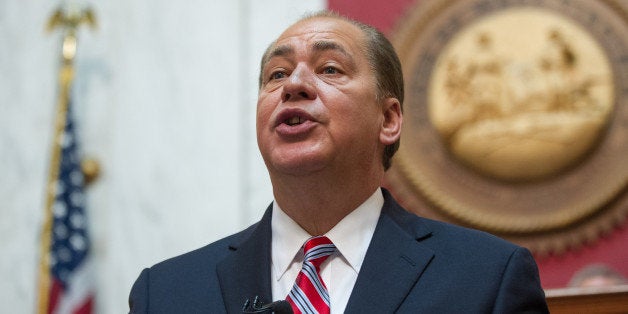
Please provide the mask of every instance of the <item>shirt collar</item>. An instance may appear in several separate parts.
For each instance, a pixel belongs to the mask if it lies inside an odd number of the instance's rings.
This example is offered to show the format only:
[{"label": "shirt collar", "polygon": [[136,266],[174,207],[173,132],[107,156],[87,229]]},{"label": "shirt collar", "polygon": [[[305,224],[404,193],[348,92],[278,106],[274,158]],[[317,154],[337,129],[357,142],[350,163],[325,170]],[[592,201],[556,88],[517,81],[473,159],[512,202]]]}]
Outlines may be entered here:
[{"label": "shirt collar", "polygon": [[298,256],[302,246],[305,242],[311,236],[284,212],[275,201],[273,207],[271,225],[272,230],[271,263],[276,275],[276,280],[280,279],[289,267],[293,260]]},{"label": "shirt collar", "polygon": [[[340,254],[358,274],[378,221],[384,201],[383,195],[379,187],[368,199],[345,217],[325,235],[333,242]],[[280,279],[295,259],[303,259],[301,249],[305,241],[311,236],[286,214],[281,209],[276,202],[273,202],[273,208],[271,224],[272,230],[272,264],[274,268],[274,272],[277,276],[276,280]]]}]

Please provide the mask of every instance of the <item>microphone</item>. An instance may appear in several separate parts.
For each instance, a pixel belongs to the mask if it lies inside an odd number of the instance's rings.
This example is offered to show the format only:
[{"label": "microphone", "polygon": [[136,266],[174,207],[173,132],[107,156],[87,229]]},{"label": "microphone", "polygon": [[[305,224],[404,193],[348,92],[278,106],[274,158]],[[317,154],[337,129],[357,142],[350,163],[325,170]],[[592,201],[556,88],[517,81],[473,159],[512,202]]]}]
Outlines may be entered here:
[{"label": "microphone", "polygon": [[288,314],[293,314],[292,308],[289,302],[285,300],[279,300],[268,304],[262,305],[260,303],[259,296],[256,296],[251,304],[250,299],[247,299],[244,304],[242,310],[244,314],[265,313]]}]

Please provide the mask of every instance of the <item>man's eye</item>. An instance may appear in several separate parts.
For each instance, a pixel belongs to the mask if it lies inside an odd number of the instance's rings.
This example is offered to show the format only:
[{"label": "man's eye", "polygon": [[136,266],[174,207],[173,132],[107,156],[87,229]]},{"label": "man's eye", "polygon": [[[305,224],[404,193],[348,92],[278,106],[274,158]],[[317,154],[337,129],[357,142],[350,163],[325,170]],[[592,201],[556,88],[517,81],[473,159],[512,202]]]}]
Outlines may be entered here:
[{"label": "man's eye", "polygon": [[337,69],[334,67],[329,66],[325,68],[324,67],[323,73],[326,74],[337,74],[339,73],[338,69]]},{"label": "man's eye", "polygon": [[272,80],[281,79],[286,77],[286,73],[285,72],[281,72],[277,71],[279,72],[275,72],[270,75],[270,79]]}]

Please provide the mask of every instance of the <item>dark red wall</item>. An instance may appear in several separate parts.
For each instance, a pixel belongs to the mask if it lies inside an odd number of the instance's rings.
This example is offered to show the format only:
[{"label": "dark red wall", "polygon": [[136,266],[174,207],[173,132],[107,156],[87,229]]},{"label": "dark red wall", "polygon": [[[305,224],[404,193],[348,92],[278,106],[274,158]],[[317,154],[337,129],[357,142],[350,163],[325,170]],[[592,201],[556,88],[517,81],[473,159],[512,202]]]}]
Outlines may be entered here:
[{"label": "dark red wall", "polygon": [[[575,271],[591,263],[605,263],[628,277],[628,221],[625,221],[622,227],[615,230],[610,234],[590,245],[561,255],[541,258],[536,258],[539,267],[542,283],[545,288],[556,288],[565,286]],[[328,0],[328,8],[355,19],[374,26],[386,34],[390,34],[398,21],[409,8],[417,2],[413,0],[384,0],[374,1],[352,0]]]},{"label": "dark red wall", "polygon": [[413,0],[380,0],[372,1],[350,0],[328,0],[328,8],[338,12],[349,17],[371,25],[377,28],[383,33],[388,34],[393,30],[395,24],[407,9],[416,2]]}]

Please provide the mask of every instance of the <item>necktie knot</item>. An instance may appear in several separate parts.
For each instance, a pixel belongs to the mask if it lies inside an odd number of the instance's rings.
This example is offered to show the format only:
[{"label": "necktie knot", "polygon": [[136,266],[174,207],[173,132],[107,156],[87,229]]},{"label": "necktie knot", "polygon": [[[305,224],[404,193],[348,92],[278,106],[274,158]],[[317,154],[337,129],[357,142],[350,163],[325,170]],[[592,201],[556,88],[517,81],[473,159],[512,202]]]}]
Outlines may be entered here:
[{"label": "necktie knot", "polygon": [[332,254],[334,253],[336,249],[334,245],[327,237],[323,236],[311,237],[313,238],[308,239],[304,245],[304,262],[308,262],[311,263],[318,269],[323,262]]}]

